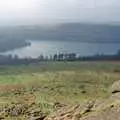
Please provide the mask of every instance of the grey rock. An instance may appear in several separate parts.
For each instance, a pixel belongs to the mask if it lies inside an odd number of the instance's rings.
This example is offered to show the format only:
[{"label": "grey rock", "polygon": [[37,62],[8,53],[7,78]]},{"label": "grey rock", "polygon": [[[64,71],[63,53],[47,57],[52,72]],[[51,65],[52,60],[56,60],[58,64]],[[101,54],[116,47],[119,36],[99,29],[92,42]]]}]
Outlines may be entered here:
[{"label": "grey rock", "polygon": [[110,92],[114,94],[115,93],[116,93],[120,92],[120,80],[119,80],[115,82],[114,82],[111,87],[110,90]]}]

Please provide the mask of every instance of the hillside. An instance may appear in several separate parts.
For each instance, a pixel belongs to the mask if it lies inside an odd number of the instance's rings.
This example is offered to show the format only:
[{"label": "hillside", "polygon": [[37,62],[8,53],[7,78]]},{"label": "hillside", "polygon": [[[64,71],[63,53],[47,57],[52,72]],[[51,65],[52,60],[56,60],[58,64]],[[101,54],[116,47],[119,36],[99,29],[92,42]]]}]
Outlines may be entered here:
[{"label": "hillside", "polygon": [[104,25],[90,24],[72,23],[65,23],[63,24],[62,24],[54,26],[18,26],[0,27],[0,51],[5,51],[20,47],[25,46],[27,45],[25,41],[26,39],[37,40],[78,40],[82,42],[87,42],[108,43],[120,43],[120,26],[114,25]]},{"label": "hillside", "polygon": [[[120,87],[120,72],[120,62],[44,62],[37,65],[30,65],[24,66],[26,65],[14,66],[0,66],[0,119],[7,120],[43,120],[45,117],[45,120],[120,120],[118,119],[113,119],[114,116],[120,117]],[[108,118],[111,117],[111,119]]]}]

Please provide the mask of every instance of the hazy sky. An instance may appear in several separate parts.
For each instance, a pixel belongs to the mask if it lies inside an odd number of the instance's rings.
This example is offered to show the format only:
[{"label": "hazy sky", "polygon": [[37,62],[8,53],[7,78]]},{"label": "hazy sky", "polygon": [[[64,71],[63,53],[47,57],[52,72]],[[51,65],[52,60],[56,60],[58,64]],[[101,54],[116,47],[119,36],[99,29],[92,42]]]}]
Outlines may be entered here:
[{"label": "hazy sky", "polygon": [[109,22],[120,21],[120,0],[0,0],[0,25],[19,24],[40,24],[47,23],[66,22]]}]

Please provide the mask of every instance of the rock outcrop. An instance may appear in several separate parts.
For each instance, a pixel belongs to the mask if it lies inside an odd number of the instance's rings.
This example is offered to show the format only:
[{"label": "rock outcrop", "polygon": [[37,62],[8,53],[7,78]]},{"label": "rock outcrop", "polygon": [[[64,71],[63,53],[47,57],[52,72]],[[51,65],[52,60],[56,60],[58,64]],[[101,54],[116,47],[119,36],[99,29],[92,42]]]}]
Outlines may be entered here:
[{"label": "rock outcrop", "polygon": [[104,100],[90,100],[83,103],[78,104],[73,106],[69,105],[62,104],[59,102],[57,102],[53,104],[53,108],[55,109],[55,113],[54,113],[51,115],[46,116],[48,115],[42,111],[41,110],[35,103],[35,96],[32,94],[25,94],[22,96],[22,100],[21,103],[17,104],[12,104],[11,106],[7,106],[2,108],[0,108],[0,120],[5,119],[10,116],[10,117],[14,117],[21,116],[21,115],[25,116],[25,120],[120,120],[120,80],[113,83],[113,84],[110,89],[111,95],[108,99]]},{"label": "rock outcrop", "polygon": [[120,120],[120,79],[119,81],[114,82],[110,89],[111,94],[110,98],[109,98],[105,100],[97,101],[97,100],[90,102],[86,102],[86,103],[74,106],[70,106],[64,107],[60,109],[53,115],[46,117],[45,120]]},{"label": "rock outcrop", "polygon": [[113,94],[119,92],[120,92],[120,80],[119,80],[115,82],[114,82],[110,89]]}]

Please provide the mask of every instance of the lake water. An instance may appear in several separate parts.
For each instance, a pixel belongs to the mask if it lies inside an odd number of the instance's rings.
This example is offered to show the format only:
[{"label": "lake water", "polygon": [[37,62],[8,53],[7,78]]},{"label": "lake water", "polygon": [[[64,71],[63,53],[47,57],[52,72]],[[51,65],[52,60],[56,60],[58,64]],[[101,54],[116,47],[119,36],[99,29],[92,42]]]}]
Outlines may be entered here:
[{"label": "lake water", "polygon": [[103,54],[115,54],[119,49],[120,51],[120,44],[106,43],[104,44],[100,43],[96,44],[98,43],[83,43],[79,41],[46,41],[40,40],[42,41],[29,41],[31,42],[31,46],[27,46],[22,48],[16,49],[15,49],[1,54],[6,54],[6,55],[10,54],[14,55],[16,54],[20,57],[27,57],[31,56],[32,57],[36,57],[40,55],[40,54],[49,55],[59,53],[73,52],[82,55],[80,56],[93,55],[98,53]]}]

